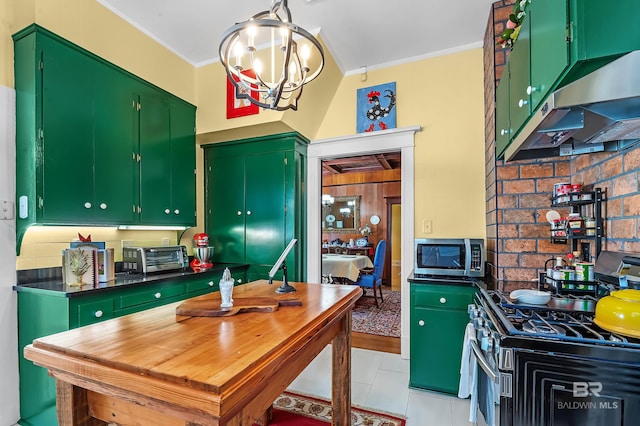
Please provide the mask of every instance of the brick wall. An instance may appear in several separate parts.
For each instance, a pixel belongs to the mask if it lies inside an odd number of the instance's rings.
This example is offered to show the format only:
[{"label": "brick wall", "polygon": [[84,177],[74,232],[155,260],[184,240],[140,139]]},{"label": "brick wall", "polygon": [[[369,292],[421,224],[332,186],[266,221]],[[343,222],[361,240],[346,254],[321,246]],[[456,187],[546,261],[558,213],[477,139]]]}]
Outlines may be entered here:
[{"label": "brick wall", "polygon": [[[495,91],[509,53],[509,49],[503,49],[496,43],[513,8],[513,1],[498,1],[493,4],[490,11],[484,39],[485,101],[486,208],[488,273],[495,279],[530,280],[537,277],[546,260],[558,254],[567,254],[570,250],[569,244],[552,244],[546,214],[550,209],[550,202],[554,183],[563,182],[579,183],[602,188],[607,199],[603,207],[605,222],[603,250],[619,251],[640,253],[638,229],[640,221],[640,195],[638,181],[640,170],[640,147],[616,153],[603,153],[539,160],[514,161],[506,163],[495,156]],[[557,209],[563,215],[568,214],[568,209]]]}]

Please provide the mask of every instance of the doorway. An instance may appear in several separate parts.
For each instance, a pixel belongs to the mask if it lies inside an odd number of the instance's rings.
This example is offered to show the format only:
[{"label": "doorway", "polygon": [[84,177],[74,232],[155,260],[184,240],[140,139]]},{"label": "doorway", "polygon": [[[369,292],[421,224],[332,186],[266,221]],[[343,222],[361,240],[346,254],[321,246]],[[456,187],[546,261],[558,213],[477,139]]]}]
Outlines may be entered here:
[{"label": "doorway", "polygon": [[401,284],[402,280],[401,273],[401,254],[402,244],[401,221],[401,211],[402,213],[401,197],[385,197],[387,214],[387,241],[389,241],[387,248],[387,254],[385,258],[385,263],[384,282],[388,284],[392,290],[401,290]]},{"label": "doorway", "polygon": [[307,282],[321,282],[321,252],[322,234],[319,225],[321,218],[321,160],[362,154],[386,152],[399,150],[402,156],[401,189],[401,196],[403,204],[401,214],[401,233],[402,237],[401,250],[401,298],[402,310],[401,355],[404,359],[409,357],[409,286],[406,280],[413,267],[414,259],[412,248],[414,233],[414,138],[416,132],[420,130],[419,126],[373,132],[336,138],[312,141],[307,149],[307,248]]}]

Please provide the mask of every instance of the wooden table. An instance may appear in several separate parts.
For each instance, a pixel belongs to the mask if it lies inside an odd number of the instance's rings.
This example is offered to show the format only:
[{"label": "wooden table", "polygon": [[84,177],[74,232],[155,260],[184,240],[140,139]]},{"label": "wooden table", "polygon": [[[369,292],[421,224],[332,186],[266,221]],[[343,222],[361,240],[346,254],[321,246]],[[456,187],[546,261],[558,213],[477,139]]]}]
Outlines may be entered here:
[{"label": "wooden table", "polygon": [[369,257],[362,255],[327,254],[322,254],[322,274],[328,276],[346,278],[353,282],[357,281],[361,269],[374,266]]},{"label": "wooden table", "polygon": [[[60,426],[77,425],[105,425],[109,423],[162,426],[175,425],[220,425],[251,426],[254,420],[261,418],[274,401],[327,344],[332,343],[333,362],[332,383],[333,425],[350,425],[351,395],[350,382],[351,310],[363,291],[358,287],[351,286],[292,283],[298,292],[279,296],[274,292],[280,284],[262,280],[235,287],[233,298],[261,296],[301,299],[302,306],[281,307],[274,313],[244,313],[229,317],[193,317],[180,322],[176,320],[175,309],[180,302],[37,339],[23,350],[26,358],[46,368],[57,381],[57,412]],[[217,292],[196,298],[220,298]]]}]

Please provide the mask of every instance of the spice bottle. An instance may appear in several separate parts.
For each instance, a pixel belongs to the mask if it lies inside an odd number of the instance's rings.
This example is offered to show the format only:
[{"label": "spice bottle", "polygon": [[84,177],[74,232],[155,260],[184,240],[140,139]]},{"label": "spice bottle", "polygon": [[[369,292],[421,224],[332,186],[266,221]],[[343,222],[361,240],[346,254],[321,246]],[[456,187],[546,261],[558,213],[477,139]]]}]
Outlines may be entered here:
[{"label": "spice bottle", "polygon": [[570,213],[567,222],[567,228],[569,231],[569,233],[575,236],[582,235],[584,230],[583,227],[583,220],[579,213]]}]

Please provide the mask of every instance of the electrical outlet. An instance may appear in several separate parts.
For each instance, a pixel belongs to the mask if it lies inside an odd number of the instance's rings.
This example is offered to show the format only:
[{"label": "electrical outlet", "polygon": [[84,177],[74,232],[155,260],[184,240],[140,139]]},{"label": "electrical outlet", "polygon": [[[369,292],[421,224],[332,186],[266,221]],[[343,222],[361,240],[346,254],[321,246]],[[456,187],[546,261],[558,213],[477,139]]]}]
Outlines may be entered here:
[{"label": "electrical outlet", "polygon": [[423,233],[430,234],[428,233],[432,233],[432,221],[430,220],[425,220],[427,219],[423,220]]},{"label": "electrical outlet", "polygon": [[122,248],[129,247],[135,246],[134,245],[134,241],[132,240],[122,240],[121,242]]},{"label": "electrical outlet", "polygon": [[10,220],[14,218],[14,206],[12,201],[10,201],[0,200],[0,220]]}]

